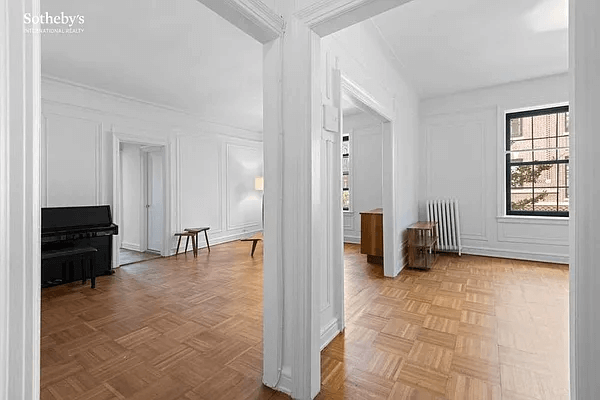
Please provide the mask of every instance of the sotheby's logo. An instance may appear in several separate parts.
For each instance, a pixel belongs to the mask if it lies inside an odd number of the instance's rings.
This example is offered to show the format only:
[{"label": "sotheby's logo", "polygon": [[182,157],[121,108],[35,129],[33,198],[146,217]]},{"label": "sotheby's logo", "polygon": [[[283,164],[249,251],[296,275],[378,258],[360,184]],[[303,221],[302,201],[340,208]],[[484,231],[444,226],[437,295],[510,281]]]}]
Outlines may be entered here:
[{"label": "sotheby's logo", "polygon": [[68,15],[63,12],[57,15],[53,15],[47,12],[40,15],[34,15],[31,13],[25,13],[23,20],[26,33],[59,34],[69,34],[82,33],[84,30],[83,26],[85,22],[85,17],[82,15]]}]

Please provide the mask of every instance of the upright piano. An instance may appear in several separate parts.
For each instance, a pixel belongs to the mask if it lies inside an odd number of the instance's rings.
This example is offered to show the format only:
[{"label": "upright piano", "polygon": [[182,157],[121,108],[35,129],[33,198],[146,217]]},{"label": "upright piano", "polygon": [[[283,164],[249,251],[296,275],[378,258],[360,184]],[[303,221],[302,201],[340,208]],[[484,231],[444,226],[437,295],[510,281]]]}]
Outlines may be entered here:
[{"label": "upright piano", "polygon": [[[118,234],[118,226],[112,222],[111,210],[109,204],[100,206],[66,207],[41,208],[41,236],[42,252],[75,246],[89,246],[97,249],[95,264],[96,276],[113,274],[112,265],[112,236]],[[62,266],[47,259],[42,266],[42,284],[46,286],[65,282]],[[71,277],[70,281],[81,279],[81,272],[79,268],[75,268]]]}]

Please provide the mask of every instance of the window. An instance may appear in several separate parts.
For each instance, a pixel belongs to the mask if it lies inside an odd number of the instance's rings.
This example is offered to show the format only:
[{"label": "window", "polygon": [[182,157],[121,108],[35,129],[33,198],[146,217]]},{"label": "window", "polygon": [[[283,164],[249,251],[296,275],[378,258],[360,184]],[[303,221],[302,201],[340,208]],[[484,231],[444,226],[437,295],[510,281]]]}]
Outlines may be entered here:
[{"label": "window", "polygon": [[507,215],[548,216],[568,216],[569,210],[569,130],[569,111],[568,106],[506,114],[506,177]]},{"label": "window", "polygon": [[342,135],[342,191],[342,203],[343,211],[351,211],[351,204],[350,181],[350,174],[351,170],[350,165],[350,135],[347,133]]},{"label": "window", "polygon": [[[566,183],[567,188],[566,191],[566,198],[570,197],[569,196],[569,165],[568,163],[566,164],[564,180]],[[569,160],[569,156],[564,157],[567,161]]]},{"label": "window", "polygon": [[511,133],[510,131],[511,138],[516,138],[521,137],[523,136],[522,127],[522,123],[521,119],[515,119],[511,121],[511,126],[510,124]]}]

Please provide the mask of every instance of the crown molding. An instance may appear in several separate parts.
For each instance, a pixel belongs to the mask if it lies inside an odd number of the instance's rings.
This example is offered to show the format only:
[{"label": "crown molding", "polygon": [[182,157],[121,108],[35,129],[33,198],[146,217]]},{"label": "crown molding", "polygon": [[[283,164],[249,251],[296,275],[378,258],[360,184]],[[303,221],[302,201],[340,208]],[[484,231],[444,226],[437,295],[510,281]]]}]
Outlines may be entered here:
[{"label": "crown molding", "polygon": [[410,1],[412,0],[319,0],[295,13],[295,16],[302,21],[321,37],[325,36],[365,20]]},{"label": "crown molding", "polygon": [[389,121],[394,121],[393,109],[391,111],[356,83],[346,76],[342,75],[341,83],[342,91],[347,94],[351,101],[364,111],[366,109],[374,112]]},{"label": "crown molding", "polygon": [[[187,118],[190,122],[184,123],[183,127],[189,127],[195,125],[209,126],[213,128],[208,130],[208,132],[226,137],[230,137],[256,141],[262,141],[262,132],[248,129],[243,127],[207,119],[202,115],[189,111],[149,101],[76,82],[50,75],[42,74],[42,83],[58,85],[58,87],[63,86],[89,92],[96,95],[105,96],[113,100],[117,99],[131,105],[149,107],[153,108],[157,111],[162,111]],[[68,100],[59,100],[55,98],[57,96],[48,96],[46,90],[46,96],[42,96],[43,102],[62,105],[95,112],[108,113],[128,119],[140,119],[133,114],[123,111],[123,107],[118,113],[112,113],[102,108],[80,104],[76,104]],[[143,119],[144,122],[151,122],[147,119]]]},{"label": "crown molding", "polygon": [[260,0],[197,0],[224,18],[255,39],[264,44],[276,39],[283,34],[285,27],[285,20]]}]

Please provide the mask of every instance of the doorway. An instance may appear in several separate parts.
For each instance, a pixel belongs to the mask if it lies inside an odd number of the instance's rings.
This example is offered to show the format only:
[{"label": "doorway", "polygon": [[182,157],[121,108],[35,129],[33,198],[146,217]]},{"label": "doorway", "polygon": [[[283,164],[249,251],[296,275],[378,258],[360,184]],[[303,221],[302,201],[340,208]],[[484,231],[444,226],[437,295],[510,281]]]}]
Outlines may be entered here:
[{"label": "doorway", "polygon": [[[320,249],[324,262],[320,271],[320,293],[324,293],[320,299],[320,346],[323,350],[345,327],[345,318],[344,263],[345,219],[352,219],[352,223],[360,231],[360,212],[370,211],[372,206],[378,209],[380,219],[379,238],[383,240],[379,264],[383,258],[383,274],[388,277],[394,277],[400,271],[400,241],[396,239],[395,185],[393,163],[395,146],[393,136],[394,119],[391,117],[392,113],[356,84],[345,77],[337,69],[333,77],[332,111],[338,113],[340,124],[332,130],[324,129],[322,144],[322,170],[327,179],[322,179],[323,202],[327,204],[327,212],[324,218],[324,243]],[[364,142],[360,143],[359,155],[363,151],[364,162],[357,165],[363,169],[358,176],[353,176],[358,172],[352,162],[353,151],[356,147],[351,134],[344,126],[344,102],[362,114],[374,137],[364,137]],[[361,191],[374,193],[351,193],[359,178],[364,184]],[[359,209],[354,202],[360,195],[364,195]],[[370,158],[378,159],[376,163],[368,162]],[[360,244],[360,236],[354,240]]]},{"label": "doorway", "polygon": [[[361,87],[338,71],[334,78],[339,89],[334,94],[334,101],[340,109],[342,147],[344,136],[348,135],[350,151],[354,150],[355,158],[363,160],[357,164],[349,161],[350,183],[362,185],[360,196],[353,195],[351,187],[349,196],[350,208],[354,207],[353,219],[354,235],[354,242],[360,242],[360,236],[356,232],[360,231],[360,212],[375,209],[382,213],[383,261],[383,272],[386,277],[395,277],[401,268],[399,255],[401,244],[397,239],[395,222],[396,211],[395,207],[394,152],[395,147],[393,131],[394,127],[393,112],[385,107]],[[343,252],[343,243],[347,237],[344,231],[340,243]],[[348,128],[344,125],[352,119],[357,119]],[[345,215],[340,223],[347,227]],[[342,176],[342,190],[345,183]],[[342,161],[342,175],[344,172],[344,166]],[[359,117],[351,117],[353,113]],[[339,266],[343,269],[343,263]],[[353,136],[352,130],[356,131]]]},{"label": "doorway", "polygon": [[114,208],[114,221],[119,227],[119,235],[115,237],[113,260],[114,265],[122,266],[149,260],[168,255],[167,222],[166,206],[168,182],[168,165],[166,145],[159,141],[151,139],[115,133],[113,141],[114,148],[113,171]]},{"label": "doorway", "polygon": [[[344,243],[350,243],[360,245],[362,237],[361,214],[369,212],[378,215],[383,206],[382,121],[361,109],[361,106],[344,94],[342,100],[342,117],[343,121],[342,142],[342,196]],[[373,241],[378,243],[373,249],[378,260],[383,259],[383,237],[382,232],[378,232]]]},{"label": "doorway", "polygon": [[163,201],[163,193],[164,189],[163,178],[164,161],[161,147],[152,147],[148,148],[142,147],[142,160],[145,177],[141,177],[146,183],[146,187],[144,191],[145,199],[144,203],[145,215],[146,251],[159,254],[163,246],[163,239],[162,232],[164,224]]},{"label": "doorway", "polygon": [[162,146],[144,145],[138,143],[120,142],[119,155],[121,167],[120,178],[120,192],[121,204],[120,209],[121,221],[120,228],[121,244],[119,248],[119,266],[140,262],[159,257],[163,246],[164,214],[164,184],[163,180],[164,162]]}]

